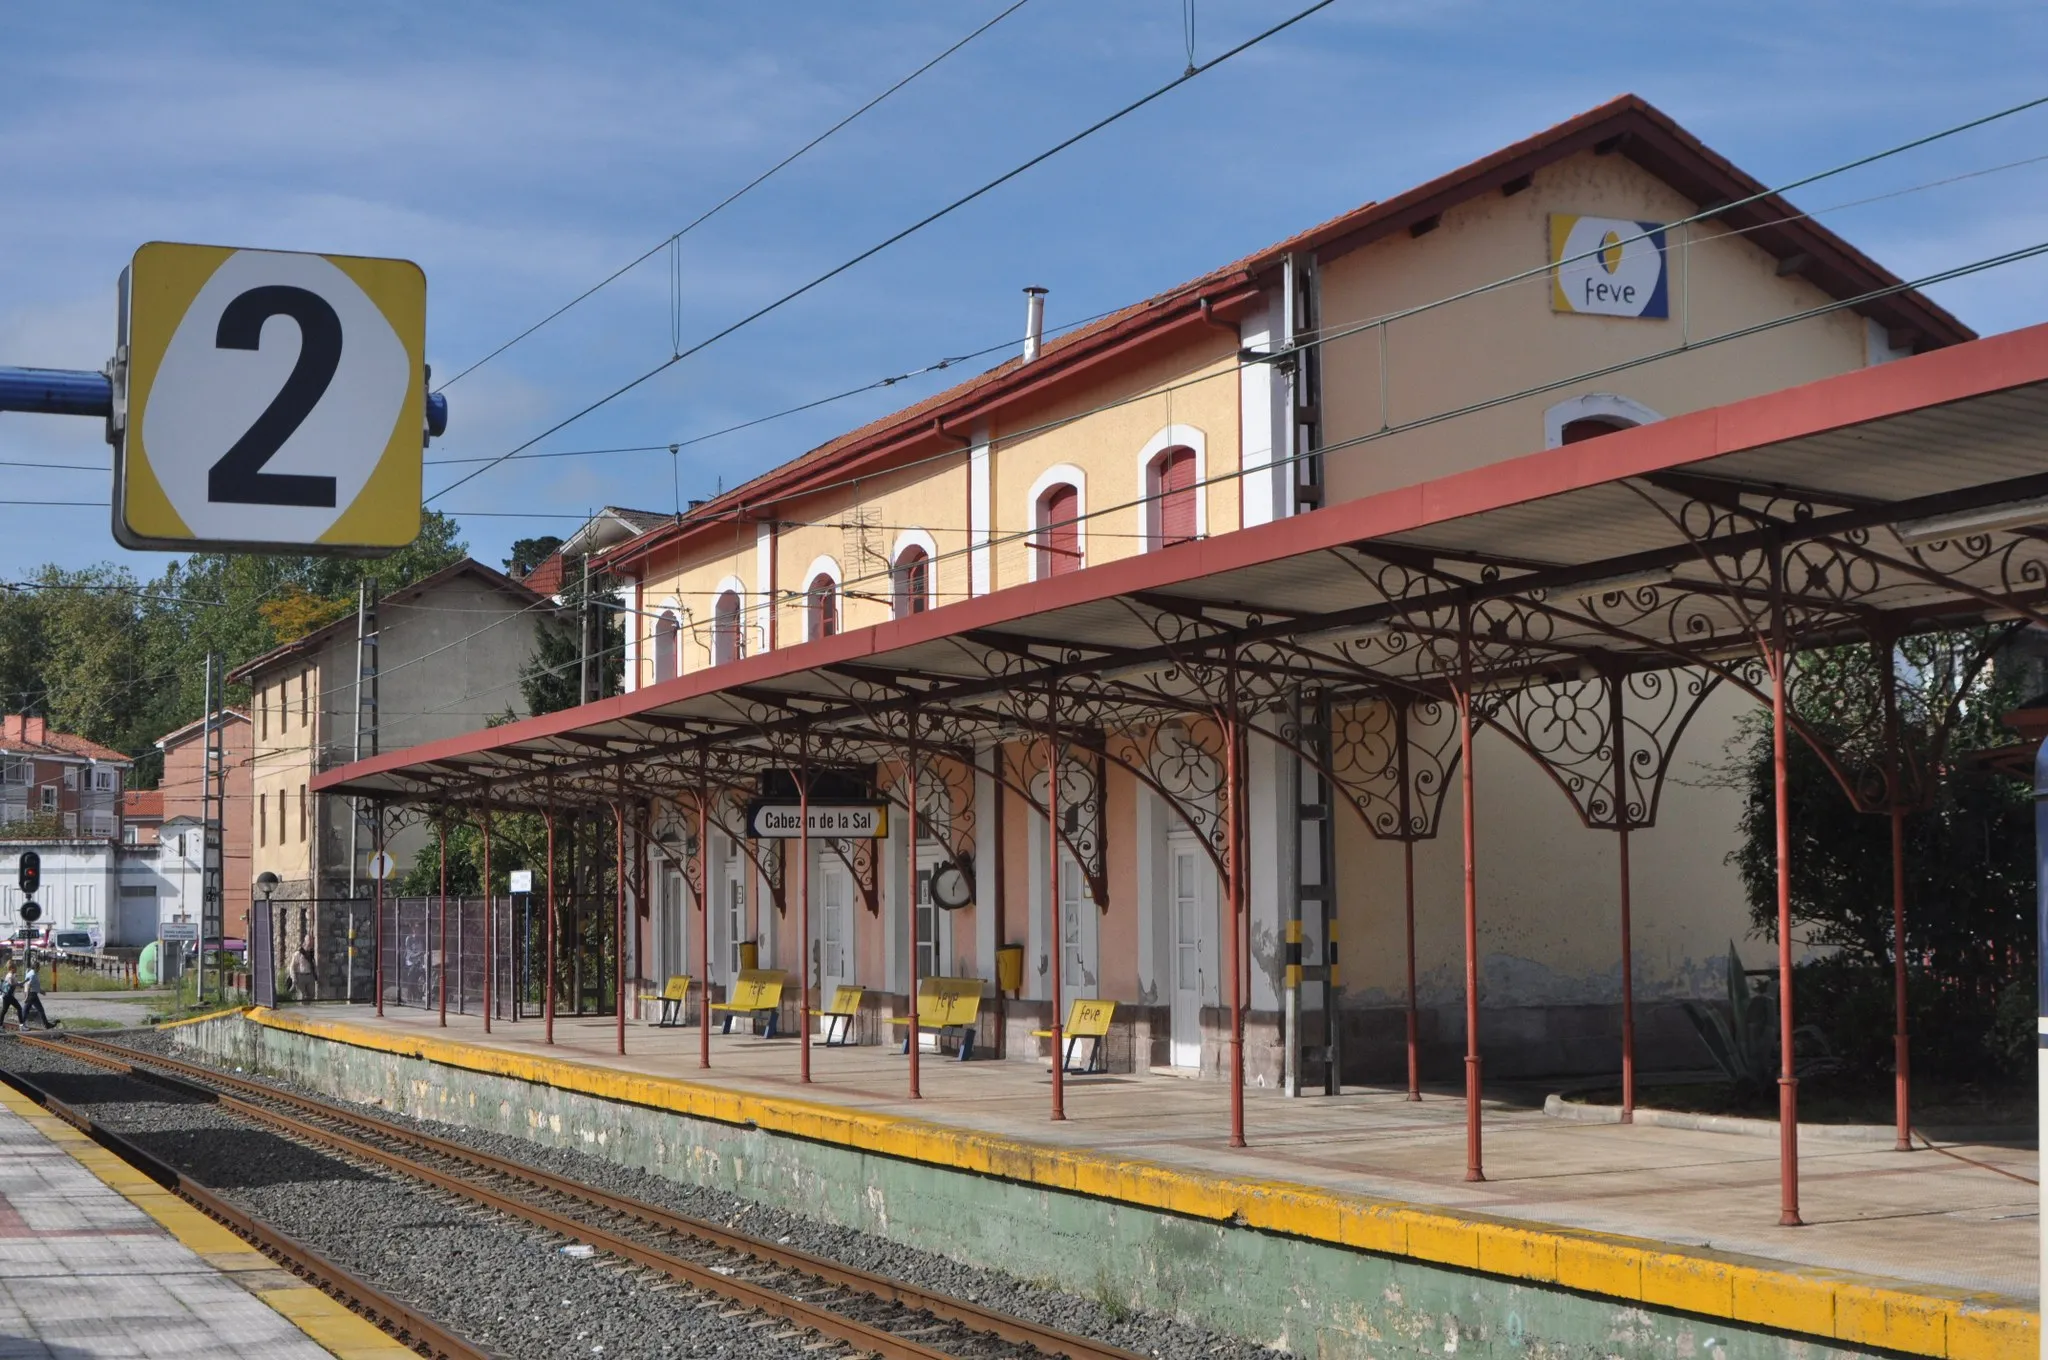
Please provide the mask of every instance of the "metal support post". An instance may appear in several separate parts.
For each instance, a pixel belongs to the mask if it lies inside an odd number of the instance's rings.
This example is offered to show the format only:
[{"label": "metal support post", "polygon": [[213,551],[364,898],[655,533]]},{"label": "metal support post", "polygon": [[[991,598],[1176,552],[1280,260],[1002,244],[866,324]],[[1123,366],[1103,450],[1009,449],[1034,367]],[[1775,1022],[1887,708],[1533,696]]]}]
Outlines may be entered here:
[{"label": "metal support post", "polygon": [[[383,966],[384,962],[383,935],[383,909],[385,877],[381,874],[373,874],[374,891],[373,914],[373,981],[377,1017],[384,1016]],[[372,813],[375,823],[374,843],[379,857],[383,854],[385,821],[380,804],[372,802]]]},{"label": "metal support post", "polygon": [[1897,659],[1894,639],[1888,634],[1873,640],[1873,651],[1881,644],[1883,656],[1880,684],[1887,753],[1886,786],[1888,797],[1892,882],[1895,1027],[1895,1150],[1911,1151],[1910,1058],[1907,977],[1905,823],[1908,810],[1903,739],[1897,700]]},{"label": "metal support post", "polygon": [[802,940],[800,950],[800,1080],[807,1085],[811,1080],[811,1053],[810,1042],[812,978],[821,952],[813,940],[811,928],[810,875],[810,848],[808,814],[809,796],[808,763],[799,763],[798,780],[800,814],[798,888],[800,903],[799,927]]},{"label": "metal support post", "polygon": [[1403,861],[1405,981],[1406,989],[1405,1024],[1407,1068],[1407,1101],[1421,1101],[1419,1085],[1419,1021],[1416,956],[1415,909],[1415,871],[1414,856],[1416,831],[1411,819],[1410,700],[1404,697],[1394,701],[1397,743],[1398,804]]},{"label": "metal support post", "polygon": [[1244,1031],[1243,961],[1241,941],[1244,887],[1243,857],[1244,845],[1241,834],[1242,794],[1241,732],[1232,702],[1229,715],[1222,720],[1225,760],[1223,804],[1226,837],[1225,856],[1228,871],[1225,876],[1229,946],[1229,1032],[1227,1041],[1229,1082],[1229,1147],[1245,1148],[1243,1035]]},{"label": "metal support post", "polygon": [[483,812],[480,831],[482,854],[482,885],[485,908],[485,956],[482,992],[483,1004],[483,1028],[486,1035],[492,1032],[492,989],[496,964],[495,903],[493,888],[491,850],[491,811],[487,806]]},{"label": "metal support post", "polygon": [[1484,1182],[1481,1113],[1483,1081],[1479,1041],[1479,979],[1477,922],[1475,806],[1474,789],[1471,650],[1471,621],[1469,607],[1460,607],[1459,677],[1455,692],[1460,727],[1461,803],[1463,826],[1463,887],[1465,970],[1467,1170],[1464,1178],[1469,1182]]},{"label": "metal support post", "polygon": [[[920,1077],[920,1038],[917,1009],[919,929],[918,852],[919,816],[919,768],[917,738],[918,713],[914,705],[906,715],[909,735],[907,768],[908,914],[907,950],[908,972],[907,1005],[908,1014],[907,1043],[909,1096],[921,1100]],[[938,932],[934,923],[934,944]]]},{"label": "metal support post", "polygon": [[1063,985],[1064,927],[1061,884],[1060,817],[1061,744],[1057,736],[1056,689],[1048,687],[1045,743],[1047,755],[1047,935],[1050,963],[1049,1031],[1051,1060],[1051,1121],[1064,1121]]},{"label": "metal support post", "polygon": [[699,910],[699,992],[700,1068],[711,1067],[709,1014],[711,976],[708,941],[708,850],[710,794],[707,769],[700,752],[700,779],[697,803],[697,840],[700,871],[696,894]]},{"label": "metal support post", "polygon": [[447,916],[447,850],[446,843],[447,825],[445,818],[436,826],[439,855],[438,913],[439,917],[439,944],[437,956],[439,1027],[445,1028],[447,1023],[447,955],[448,939]]},{"label": "metal support post", "polygon": [[547,870],[545,936],[545,957],[542,984],[542,1003],[544,1023],[544,1041],[551,1046],[554,1041],[557,923],[555,815],[551,807],[544,815],[546,834],[546,866]]},{"label": "metal support post", "polygon": [[1783,634],[1782,563],[1774,558],[1774,616],[1767,660],[1772,677],[1773,767],[1776,847],[1777,930],[1779,983],[1780,1079],[1781,1226],[1802,1226],[1799,1207],[1796,1073],[1792,980],[1789,788],[1787,745],[1787,689],[1789,660]]},{"label": "metal support post", "polygon": [[616,1046],[618,1054],[622,1056],[626,1054],[626,1008],[627,986],[626,961],[626,929],[627,925],[624,776],[621,769],[619,780],[619,797],[614,805],[616,838],[614,871],[616,924],[614,941]]},{"label": "metal support post", "polygon": [[1627,779],[1627,746],[1625,722],[1625,682],[1619,673],[1611,673],[1604,678],[1609,698],[1609,725],[1618,856],[1620,949],[1622,1021],[1622,1079],[1620,1123],[1632,1124],[1635,1105],[1635,1036],[1632,975],[1632,924],[1631,823]]}]

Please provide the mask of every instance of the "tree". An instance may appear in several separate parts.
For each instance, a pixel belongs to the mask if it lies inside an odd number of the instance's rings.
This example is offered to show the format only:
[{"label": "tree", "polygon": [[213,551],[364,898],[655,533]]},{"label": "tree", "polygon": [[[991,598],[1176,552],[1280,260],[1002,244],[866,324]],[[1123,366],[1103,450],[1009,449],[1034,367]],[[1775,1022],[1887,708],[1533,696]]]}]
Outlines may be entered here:
[{"label": "tree", "polygon": [[587,597],[592,600],[596,612],[592,638],[598,695],[620,693],[623,679],[624,624],[622,611],[614,607],[607,578],[592,575],[586,583],[578,562],[576,570],[564,574],[561,597],[563,609],[551,617],[543,618],[535,629],[535,649],[522,673],[521,687],[529,713],[537,715],[571,708],[582,702],[582,633],[581,610]]},{"label": "tree", "polygon": [[[1926,797],[1906,818],[1906,945],[1913,1032],[1957,1076],[1985,1063],[1985,1042],[2002,992],[2031,983],[2035,927],[2032,809],[2028,789],[1969,758],[1973,752],[2009,743],[2000,718],[2019,698],[2010,668],[1991,663],[2005,635],[1978,631],[1929,635],[1902,643],[1897,671],[1902,745],[1921,770]],[[1889,1070],[1892,1023],[1893,900],[1889,817],[1858,810],[1831,769],[1809,745],[1795,737],[1787,748],[1792,923],[1802,943],[1834,951],[1803,967],[1795,996],[1853,1070]],[[1795,690],[1797,715],[1848,770],[1868,779],[1886,758],[1879,688],[1885,654],[1858,644],[1800,656]],[[1737,777],[1745,797],[1738,848],[1729,855],[1742,878],[1756,935],[1777,937],[1775,794],[1770,724],[1758,717],[1738,739]]]},{"label": "tree", "polygon": [[515,578],[523,578],[559,549],[564,541],[559,537],[551,534],[537,537],[517,539],[513,544],[510,558],[503,560],[506,572]]}]

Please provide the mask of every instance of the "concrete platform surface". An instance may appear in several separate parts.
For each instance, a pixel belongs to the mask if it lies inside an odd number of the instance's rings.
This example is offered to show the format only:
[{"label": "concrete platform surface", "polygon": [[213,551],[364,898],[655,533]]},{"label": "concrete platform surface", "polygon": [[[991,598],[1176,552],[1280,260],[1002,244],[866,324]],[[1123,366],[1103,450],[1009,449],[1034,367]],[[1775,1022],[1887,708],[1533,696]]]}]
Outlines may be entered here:
[{"label": "concrete platform surface", "polygon": [[302,1284],[232,1234],[12,1091],[0,1089],[0,1360],[82,1360],[86,1357],[264,1357],[268,1360],[321,1360],[333,1356],[392,1359],[409,1353],[318,1291]]},{"label": "concrete platform surface", "polygon": [[1270,1089],[1246,1091],[1247,1149],[1228,1148],[1228,1090],[1216,1081],[1147,1074],[1067,1078],[1065,1122],[1049,1120],[1049,1070],[1042,1062],[953,1060],[924,1054],[920,1100],[907,1096],[907,1059],[894,1047],[812,1048],[812,1084],[799,1084],[797,1041],[713,1034],[711,1070],[699,1069],[697,1030],[628,1025],[626,1057],[617,1055],[612,1019],[558,1019],[550,1049],[538,1021],[498,1022],[486,1037],[479,1018],[450,1015],[444,1031],[434,1013],[390,1007],[380,1021],[368,1006],[321,1006],[280,1011],[279,1022],[334,1019],[386,1038],[439,1036],[513,1055],[552,1059],[881,1116],[906,1118],[1050,1148],[1083,1149],[1200,1177],[1284,1183],[1500,1220],[1613,1234],[1761,1259],[1816,1273],[1847,1271],[1918,1286],[1983,1293],[2038,1308],[2040,1251],[2036,1151],[2012,1146],[1960,1146],[1904,1153],[1801,1129],[1802,1228],[1778,1227],[1779,1168],[1777,1139],[1688,1129],[1570,1122],[1524,1107],[1488,1104],[1484,1109],[1485,1183],[1465,1182],[1463,1100],[1439,1093],[1415,1103],[1382,1088],[1289,1099]]}]

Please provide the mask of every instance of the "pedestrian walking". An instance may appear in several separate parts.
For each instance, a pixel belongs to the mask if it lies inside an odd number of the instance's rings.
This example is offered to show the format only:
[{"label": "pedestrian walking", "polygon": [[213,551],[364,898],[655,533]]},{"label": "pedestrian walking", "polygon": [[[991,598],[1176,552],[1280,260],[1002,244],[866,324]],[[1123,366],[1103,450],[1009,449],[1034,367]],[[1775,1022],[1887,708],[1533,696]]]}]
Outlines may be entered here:
[{"label": "pedestrian walking", "polygon": [[19,994],[20,980],[17,962],[10,957],[4,977],[4,982],[0,982],[0,1028],[4,1028],[7,1010],[12,1007],[18,1021],[23,1020],[24,1014]]},{"label": "pedestrian walking", "polygon": [[316,1001],[317,977],[309,939],[302,937],[296,951],[289,964],[288,970],[294,993],[301,1002]]},{"label": "pedestrian walking", "polygon": [[[44,1029],[55,1028],[55,1023],[49,1017],[42,1000],[37,960],[31,951],[29,956],[22,989],[26,996],[26,1002],[20,1010],[20,1026],[26,1029],[31,1014],[39,1019]],[[0,1019],[4,1019],[4,1008],[0,1008]]]}]

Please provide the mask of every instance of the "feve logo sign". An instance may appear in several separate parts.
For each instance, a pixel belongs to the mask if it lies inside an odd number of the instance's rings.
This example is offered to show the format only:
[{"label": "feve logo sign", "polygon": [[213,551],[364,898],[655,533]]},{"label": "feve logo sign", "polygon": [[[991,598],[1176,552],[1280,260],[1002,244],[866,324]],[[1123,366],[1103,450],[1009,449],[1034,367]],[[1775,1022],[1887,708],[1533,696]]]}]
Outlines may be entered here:
[{"label": "feve logo sign", "polygon": [[122,280],[121,355],[116,391],[117,449],[113,534],[125,547],[181,550],[209,547],[378,555],[404,547],[419,534],[426,393],[424,358],[425,279],[410,261],[159,243],[139,248]]},{"label": "feve logo sign", "polygon": [[1597,217],[1555,214],[1549,217],[1553,307],[1554,311],[1638,318],[1668,317],[1668,291],[1664,231],[1659,223]]}]

